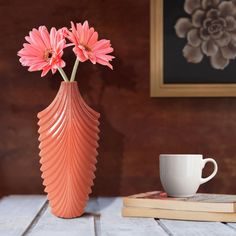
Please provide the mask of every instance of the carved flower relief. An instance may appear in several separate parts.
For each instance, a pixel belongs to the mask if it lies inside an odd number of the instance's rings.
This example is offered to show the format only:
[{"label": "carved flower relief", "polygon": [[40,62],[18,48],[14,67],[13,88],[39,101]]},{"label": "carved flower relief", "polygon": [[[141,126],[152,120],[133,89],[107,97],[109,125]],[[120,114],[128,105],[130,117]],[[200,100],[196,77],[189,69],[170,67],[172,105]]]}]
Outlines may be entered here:
[{"label": "carved flower relief", "polygon": [[200,63],[205,55],[210,58],[210,62],[213,68],[222,70],[227,67],[230,61],[236,59],[236,0],[229,0],[231,1],[223,0],[185,0],[184,9],[191,17],[189,18],[179,18],[175,26],[176,33],[178,37],[187,39],[187,43],[183,49],[183,55],[189,63]]}]

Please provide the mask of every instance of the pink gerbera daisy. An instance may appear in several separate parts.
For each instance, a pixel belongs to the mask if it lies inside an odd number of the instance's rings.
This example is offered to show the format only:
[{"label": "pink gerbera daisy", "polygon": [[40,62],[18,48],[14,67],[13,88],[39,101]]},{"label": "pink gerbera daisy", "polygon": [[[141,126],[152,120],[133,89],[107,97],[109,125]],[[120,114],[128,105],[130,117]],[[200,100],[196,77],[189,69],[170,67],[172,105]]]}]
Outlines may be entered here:
[{"label": "pink gerbera daisy", "polygon": [[77,22],[76,26],[72,21],[71,24],[71,31],[68,31],[68,35],[67,38],[71,41],[74,46],[73,50],[79,60],[79,61],[83,62],[87,60],[89,60],[94,64],[98,63],[104,65],[108,66],[109,68],[113,69],[112,65],[109,63],[114,57],[110,55],[106,55],[108,54],[112,52],[113,52],[113,48],[111,46],[110,41],[105,39],[99,40],[98,39],[98,34],[94,29],[93,27],[89,28],[89,24],[86,20],[83,24]]},{"label": "pink gerbera daisy", "polygon": [[37,29],[33,28],[35,29],[29,32],[29,36],[24,37],[28,43],[24,43],[22,49],[18,52],[18,56],[20,56],[20,61],[23,66],[28,66],[30,71],[38,71],[42,70],[41,78],[44,76],[51,70],[53,74],[57,71],[57,69],[65,66],[65,62],[61,59],[63,54],[63,50],[66,46],[66,42],[64,34],[65,29],[56,30],[56,28],[51,28],[50,34],[45,26],[41,26]]}]

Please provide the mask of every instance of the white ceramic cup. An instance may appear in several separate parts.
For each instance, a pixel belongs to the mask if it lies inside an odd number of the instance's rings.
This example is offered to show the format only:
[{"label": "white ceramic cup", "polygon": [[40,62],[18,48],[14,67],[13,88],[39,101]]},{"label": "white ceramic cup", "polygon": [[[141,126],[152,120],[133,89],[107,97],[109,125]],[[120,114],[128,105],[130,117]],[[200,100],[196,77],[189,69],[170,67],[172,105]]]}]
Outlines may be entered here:
[{"label": "white ceramic cup", "polygon": [[[194,195],[197,191],[200,185],[209,181],[216,175],[218,168],[216,161],[214,159],[210,158],[203,159],[203,156],[199,154],[161,154],[159,158],[160,162],[160,177],[162,185],[164,189],[168,196],[175,197],[189,197]],[[214,170],[210,176],[206,178],[202,178],[202,170],[207,162],[211,162],[214,166]]]}]

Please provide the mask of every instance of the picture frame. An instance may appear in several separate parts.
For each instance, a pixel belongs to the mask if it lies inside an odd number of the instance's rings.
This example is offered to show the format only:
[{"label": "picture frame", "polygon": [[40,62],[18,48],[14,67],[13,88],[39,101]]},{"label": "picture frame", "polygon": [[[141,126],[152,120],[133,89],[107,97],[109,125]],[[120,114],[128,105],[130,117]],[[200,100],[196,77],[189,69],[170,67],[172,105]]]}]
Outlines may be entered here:
[{"label": "picture frame", "polygon": [[150,5],[150,56],[150,96],[153,97],[236,97],[236,66],[235,69],[235,83],[202,83],[192,84],[180,83],[176,84],[170,83],[165,83],[164,78],[165,78],[164,69],[164,18],[164,0],[151,0]]}]

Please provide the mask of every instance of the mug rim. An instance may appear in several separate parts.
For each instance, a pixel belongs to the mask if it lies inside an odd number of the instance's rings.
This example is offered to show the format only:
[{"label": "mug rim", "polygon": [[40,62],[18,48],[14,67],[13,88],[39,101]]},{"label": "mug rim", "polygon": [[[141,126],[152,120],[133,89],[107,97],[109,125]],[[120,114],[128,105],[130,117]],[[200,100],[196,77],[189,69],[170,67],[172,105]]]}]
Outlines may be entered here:
[{"label": "mug rim", "polygon": [[201,154],[160,154],[159,157],[203,157],[203,155]]}]

